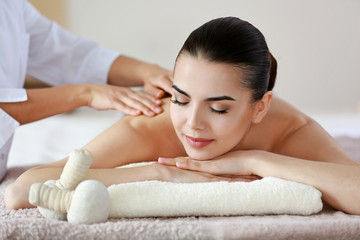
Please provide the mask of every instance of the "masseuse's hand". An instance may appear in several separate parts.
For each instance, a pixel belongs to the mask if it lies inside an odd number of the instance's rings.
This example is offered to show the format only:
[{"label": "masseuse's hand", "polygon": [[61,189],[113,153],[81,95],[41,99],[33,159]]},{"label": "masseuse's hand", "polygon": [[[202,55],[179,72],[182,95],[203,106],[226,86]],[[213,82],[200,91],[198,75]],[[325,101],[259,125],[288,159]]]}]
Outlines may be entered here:
[{"label": "masseuse's hand", "polygon": [[117,110],[126,114],[133,115],[139,115],[142,113],[148,116],[154,116],[162,112],[161,106],[161,101],[152,95],[148,93],[135,91],[130,88],[126,87],[122,87],[109,85],[105,84],[86,84],[86,88],[87,104],[88,106],[98,110]]},{"label": "masseuse's hand", "polygon": [[227,181],[231,182],[236,181],[251,181],[251,179],[246,178],[219,176],[214,175],[209,173],[196,171],[187,170],[178,168],[174,166],[169,166],[161,164],[152,164],[152,166],[151,167],[156,169],[159,173],[160,179],[161,181],[176,182],[186,183],[197,182],[206,182]]},{"label": "masseuse's hand", "polygon": [[119,86],[144,86],[144,91],[152,95],[157,98],[161,98],[167,93],[171,94],[172,88],[173,72],[166,69],[156,64],[152,64],[148,63],[129,57],[122,55],[115,59],[109,71],[108,79],[108,83],[112,85]]},{"label": "masseuse's hand", "polygon": [[253,168],[254,164],[254,159],[256,159],[256,155],[261,153],[258,151],[234,151],[211,160],[195,160],[188,157],[166,158],[159,158],[158,163],[171,166],[175,166],[180,169],[184,169],[201,172],[208,173],[215,175],[221,175],[242,176],[253,180],[261,178],[254,174]]},{"label": "masseuse's hand", "polygon": [[152,71],[148,71],[150,72],[144,80],[144,92],[146,92],[154,96],[159,99],[163,97],[165,97],[164,96],[166,92],[171,95],[172,93],[173,72],[163,68],[157,65],[151,65]]}]

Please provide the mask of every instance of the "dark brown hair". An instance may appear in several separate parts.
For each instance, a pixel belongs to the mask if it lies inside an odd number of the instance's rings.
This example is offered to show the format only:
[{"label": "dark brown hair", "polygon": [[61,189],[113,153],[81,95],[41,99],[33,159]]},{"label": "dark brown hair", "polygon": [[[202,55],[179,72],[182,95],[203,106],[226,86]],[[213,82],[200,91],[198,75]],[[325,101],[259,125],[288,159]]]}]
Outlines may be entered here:
[{"label": "dark brown hair", "polygon": [[259,30],[249,23],[233,16],[211,20],[193,31],[186,40],[179,53],[178,57],[183,54],[189,54],[194,57],[202,57],[210,61],[230,64],[239,68],[245,75],[245,79],[242,79],[242,86],[252,91],[252,101],[260,100],[266,92],[272,90],[274,86],[277,72],[277,62],[268,49],[264,36]]}]

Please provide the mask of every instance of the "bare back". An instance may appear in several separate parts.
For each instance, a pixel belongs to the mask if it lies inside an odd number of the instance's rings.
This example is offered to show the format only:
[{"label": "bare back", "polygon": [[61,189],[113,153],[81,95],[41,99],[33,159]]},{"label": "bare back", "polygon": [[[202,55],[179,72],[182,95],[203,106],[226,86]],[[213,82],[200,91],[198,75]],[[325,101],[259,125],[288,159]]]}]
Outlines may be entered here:
[{"label": "bare back", "polygon": [[268,113],[260,123],[253,126],[244,140],[238,147],[241,149],[252,149],[263,150],[283,155],[295,157],[310,160],[331,162],[346,163],[354,163],[356,162],[349,158],[340,146],[318,123],[283,100],[275,97],[272,102]]}]

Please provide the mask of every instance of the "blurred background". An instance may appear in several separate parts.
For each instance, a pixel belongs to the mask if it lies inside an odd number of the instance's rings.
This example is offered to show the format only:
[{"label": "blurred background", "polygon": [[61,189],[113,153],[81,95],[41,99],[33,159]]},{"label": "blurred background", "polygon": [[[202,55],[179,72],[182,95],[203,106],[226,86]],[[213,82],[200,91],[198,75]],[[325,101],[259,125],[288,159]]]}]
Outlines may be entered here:
[{"label": "blurred background", "polygon": [[279,62],[277,83],[274,90],[276,94],[290,102],[297,107],[311,115],[324,114],[360,114],[360,0],[306,0],[302,1],[272,0],[185,0],[178,1],[158,0],[145,1],[140,0],[30,0],[43,14],[56,21],[75,34],[89,38],[98,42],[106,47],[143,60],[157,63],[172,70],[175,58],[184,41],[191,31],[210,19],[225,16],[236,16],[248,21],[258,28],[265,36],[270,49]]}]

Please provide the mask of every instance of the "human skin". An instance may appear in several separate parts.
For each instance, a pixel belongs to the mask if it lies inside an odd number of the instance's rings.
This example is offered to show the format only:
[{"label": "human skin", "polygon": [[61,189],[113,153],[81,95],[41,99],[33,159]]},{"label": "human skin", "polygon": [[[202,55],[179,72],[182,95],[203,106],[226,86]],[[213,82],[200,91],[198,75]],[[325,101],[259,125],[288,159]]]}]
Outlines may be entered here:
[{"label": "human skin", "polygon": [[[171,101],[164,99],[164,113],[153,118],[137,117],[125,117],[83,147],[93,153],[94,161],[85,179],[95,179],[103,182],[106,186],[126,182],[148,180],[157,180],[179,182],[227,181],[250,180],[259,177],[273,176],[295,181],[314,186],[322,192],[323,200],[335,208],[353,214],[360,214],[359,199],[360,165],[347,156],[335,140],[316,122],[281,99],[273,97],[268,91],[260,101],[252,102],[249,90],[242,88],[240,82],[242,76],[241,72],[226,64],[210,62],[204,59],[183,55],[177,61],[175,68],[173,95]],[[55,163],[30,169],[19,177],[6,191],[5,198],[7,207],[13,209],[31,207],[27,199],[30,186],[35,182],[43,182],[49,179],[58,179],[67,160],[66,158]],[[133,162],[155,161],[159,159],[160,164],[155,164],[133,168],[113,168]],[[234,100],[223,99],[224,95]],[[171,117],[168,111],[171,103]],[[249,180],[240,177],[251,176]],[[219,175],[232,175],[232,177],[225,177]]]}]

